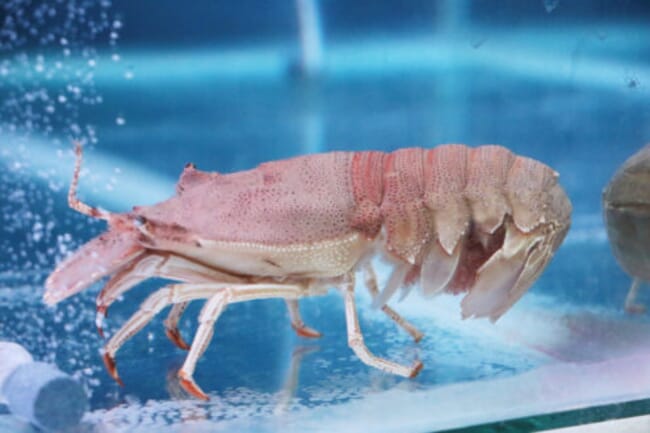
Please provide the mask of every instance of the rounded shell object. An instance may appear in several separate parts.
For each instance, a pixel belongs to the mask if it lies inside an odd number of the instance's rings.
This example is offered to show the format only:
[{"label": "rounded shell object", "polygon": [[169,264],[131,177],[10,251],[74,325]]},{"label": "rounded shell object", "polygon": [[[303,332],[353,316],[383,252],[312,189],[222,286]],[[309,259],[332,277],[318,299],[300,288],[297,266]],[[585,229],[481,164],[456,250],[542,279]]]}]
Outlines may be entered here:
[{"label": "rounded shell object", "polygon": [[630,158],[618,169],[603,192],[603,204],[604,218],[608,236],[614,255],[622,268],[631,276],[646,281],[650,281],[650,144],[648,144]]}]

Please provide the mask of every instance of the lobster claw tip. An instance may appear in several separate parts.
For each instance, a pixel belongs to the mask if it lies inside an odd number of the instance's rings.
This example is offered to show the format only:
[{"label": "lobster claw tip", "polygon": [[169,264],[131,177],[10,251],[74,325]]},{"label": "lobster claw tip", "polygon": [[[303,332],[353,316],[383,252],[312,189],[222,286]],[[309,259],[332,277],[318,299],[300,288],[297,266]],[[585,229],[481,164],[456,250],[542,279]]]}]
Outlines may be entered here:
[{"label": "lobster claw tip", "polygon": [[189,394],[197,398],[205,401],[209,401],[210,399],[208,395],[204,393],[201,389],[195,382],[191,376],[182,371],[179,371],[178,376],[181,387]]},{"label": "lobster claw tip", "polygon": [[189,350],[190,346],[185,342],[177,328],[166,328],[165,331],[166,335],[171,342],[179,348],[183,350]]},{"label": "lobster claw tip", "polygon": [[103,358],[104,363],[107,370],[109,374],[119,385],[123,387],[124,385],[123,381],[122,381],[117,372],[115,359],[108,353],[104,353]]}]

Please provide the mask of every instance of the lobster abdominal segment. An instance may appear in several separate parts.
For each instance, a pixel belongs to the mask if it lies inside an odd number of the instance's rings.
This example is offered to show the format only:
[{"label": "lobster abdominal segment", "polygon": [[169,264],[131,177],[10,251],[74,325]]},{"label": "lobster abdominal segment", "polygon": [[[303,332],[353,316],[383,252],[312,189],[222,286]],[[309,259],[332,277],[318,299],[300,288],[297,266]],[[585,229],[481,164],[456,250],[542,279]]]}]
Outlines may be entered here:
[{"label": "lobster abdominal segment", "polygon": [[[352,181],[356,207],[352,226],[366,228],[366,234],[374,236],[382,226],[385,234],[383,252],[397,267],[379,300],[380,304],[386,302],[398,287],[419,281],[424,294],[433,294],[445,291],[456,293],[468,291],[474,286],[480,269],[503,245],[507,227],[524,235],[555,219],[558,229],[542,260],[544,266],[568,229],[569,204],[556,184],[557,174],[546,166],[530,159],[516,156],[502,146],[483,146],[473,149],[460,145],[445,145],[430,150],[402,149],[387,155],[375,152],[354,154],[352,164]],[[498,301],[492,309],[481,313],[496,319],[502,312]],[[528,257],[524,254],[516,268],[520,274]],[[558,197],[565,202],[552,203],[554,195]],[[513,286],[518,275],[509,275]]]}]

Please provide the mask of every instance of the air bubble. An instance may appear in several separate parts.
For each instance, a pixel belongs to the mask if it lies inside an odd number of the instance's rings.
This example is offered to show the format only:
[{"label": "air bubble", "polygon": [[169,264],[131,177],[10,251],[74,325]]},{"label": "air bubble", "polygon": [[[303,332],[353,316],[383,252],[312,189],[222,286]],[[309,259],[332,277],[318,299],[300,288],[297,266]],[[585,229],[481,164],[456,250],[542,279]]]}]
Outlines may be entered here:
[{"label": "air bubble", "polygon": [[[84,331],[94,314],[81,297],[55,309],[40,308],[39,291],[44,276],[53,268],[54,264],[75,249],[82,240],[79,230],[88,226],[64,210],[65,194],[69,181],[58,180],[63,173],[67,179],[71,159],[69,137],[77,137],[90,144],[97,141],[97,133],[89,128],[82,114],[87,106],[103,101],[95,86],[94,74],[103,66],[100,49],[106,49],[110,32],[122,32],[113,23],[119,19],[106,0],[54,0],[50,2],[29,0],[8,0],[0,3],[0,53],[0,133],[8,144],[0,145],[0,159],[4,160],[5,173],[0,184],[0,235],[0,251],[4,252],[4,260],[0,261],[0,276],[16,275],[16,284],[6,282],[3,293],[9,296],[17,288],[15,299],[0,325],[3,338],[25,342],[38,358],[45,361],[63,360],[67,367],[90,375],[99,370],[96,356],[86,349],[97,341],[94,333]],[[41,163],[36,157],[49,155],[59,166],[50,170],[37,170]],[[18,286],[32,285],[27,300]],[[101,386],[101,381],[87,381],[86,385],[93,389]],[[61,341],[65,323],[70,339]],[[112,123],[114,116],[109,113],[104,120]],[[42,155],[33,153],[39,149],[48,149]],[[114,47],[107,55],[118,54]],[[2,323],[15,323],[10,328]],[[66,231],[75,232],[74,239]]]},{"label": "air bubble", "polygon": [[67,87],[68,92],[73,94],[75,97],[79,97],[80,93],[81,95],[81,90],[79,86],[69,85]]},{"label": "air bubble", "polygon": [[549,13],[553,12],[553,10],[555,10],[559,4],[559,0],[543,0],[543,2],[546,12]]},{"label": "air bubble", "polygon": [[118,126],[121,126],[125,125],[126,121],[124,117],[120,116],[119,116],[117,117],[116,117],[115,121]]}]

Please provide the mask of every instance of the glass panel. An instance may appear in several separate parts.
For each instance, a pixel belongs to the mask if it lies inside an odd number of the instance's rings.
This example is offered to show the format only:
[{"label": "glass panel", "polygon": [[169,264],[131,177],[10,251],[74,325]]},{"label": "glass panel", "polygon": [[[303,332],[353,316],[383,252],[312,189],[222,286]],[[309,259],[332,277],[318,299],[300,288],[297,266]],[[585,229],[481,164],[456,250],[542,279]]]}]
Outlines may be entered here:
[{"label": "glass panel", "polygon": [[[49,7],[18,0],[0,5],[0,136],[1,190],[0,339],[20,343],[38,360],[54,364],[83,383],[91,402],[80,431],[142,432],[285,431],[481,431],[542,429],[647,413],[650,384],[650,319],[646,313],[625,313],[624,303],[631,281],[613,258],[602,218],[601,193],[618,167],[650,139],[648,21],[650,10],[644,1],[544,2],[413,1],[395,6],[394,2],[299,1],[274,4],[245,0],[230,4],[204,1],[156,4],[117,0],[97,2],[53,2]],[[274,299],[230,305],[215,324],[215,337],[198,363],[194,379],[211,397],[209,403],[190,398],[175,378],[186,356],[165,339],[162,314],[118,351],[116,358],[123,389],[106,374],[99,351],[105,343],[95,332],[95,298],[101,283],[50,308],[42,304],[43,283],[55,263],[106,227],[68,209],[66,195],[73,168],[72,138],[86,142],[79,194],[84,201],[116,212],[158,202],[174,194],[174,183],[189,160],[203,170],[225,173],[250,169],[266,161],[331,151],[393,150],[416,146],[431,148],[441,143],[498,144],[553,167],[573,204],[572,229],[546,270],[528,293],[498,321],[461,319],[460,297],[447,294],[424,300],[415,288],[401,303],[393,298],[389,303],[426,335],[418,345],[375,307],[358,277],[357,300],[363,337],[372,353],[406,365],[420,359],[425,367],[415,379],[405,379],[365,366],[348,347],[343,298],[334,288],[324,295],[300,301],[304,322],[324,334],[316,341],[295,336],[283,300]],[[113,335],[147,296],[168,282],[150,278],[113,305],[104,328]],[[190,342],[203,302],[192,302],[180,322],[180,333]],[[393,268],[385,261],[375,260],[382,288]],[[0,414],[0,425],[18,425],[8,412]],[[646,288],[640,288],[638,303],[650,303]]]}]

